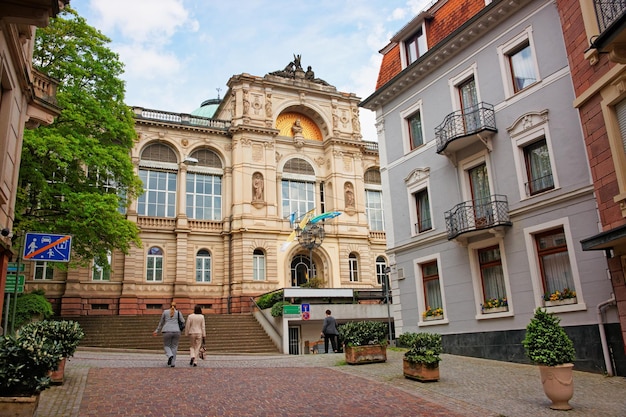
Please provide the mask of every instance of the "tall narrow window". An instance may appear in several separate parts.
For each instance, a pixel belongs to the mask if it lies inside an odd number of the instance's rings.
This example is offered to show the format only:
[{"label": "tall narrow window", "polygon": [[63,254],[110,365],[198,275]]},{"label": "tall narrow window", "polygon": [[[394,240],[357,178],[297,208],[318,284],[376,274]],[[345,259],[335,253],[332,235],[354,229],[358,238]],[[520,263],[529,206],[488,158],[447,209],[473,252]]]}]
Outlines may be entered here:
[{"label": "tall narrow window", "polygon": [[427,49],[425,36],[424,36],[422,28],[419,28],[412,36],[405,41],[407,65],[409,65],[418,59],[419,57],[425,53]]},{"label": "tall narrow window", "polygon": [[151,247],[148,251],[146,262],[147,267],[146,270],[146,280],[149,282],[161,282],[163,279],[163,252],[160,248],[156,247]]},{"label": "tall narrow window", "polygon": [[424,294],[425,310],[432,310],[440,308],[443,308],[441,293],[440,282],[438,272],[438,266],[436,261],[432,261],[421,265]]},{"label": "tall narrow window", "polygon": [[418,222],[417,223],[416,232],[419,233],[432,229],[431,214],[430,209],[429,198],[427,189],[423,189],[414,194],[415,198]]},{"label": "tall narrow window", "polygon": [[349,256],[348,263],[349,261],[349,266],[350,282],[357,282],[359,281],[358,272],[358,260],[356,254],[352,253]]},{"label": "tall narrow window", "polygon": [[253,280],[258,281],[264,281],[266,276],[265,256],[264,252],[260,249],[255,249],[253,253]]},{"label": "tall narrow window", "polygon": [[478,250],[478,256],[483,290],[484,300],[497,299],[502,299],[506,298],[506,291],[500,251],[498,245]]},{"label": "tall narrow window", "polygon": [[554,183],[549,153],[546,140],[545,138],[524,147],[524,157],[526,166],[526,170],[528,178],[527,189],[530,196],[554,188]]},{"label": "tall narrow window", "polygon": [[575,291],[572,272],[564,229],[562,227],[557,229],[535,235],[535,238],[539,260],[540,270],[545,294],[552,294],[557,291],[562,292],[566,289],[571,291]]},{"label": "tall narrow window", "polygon": [[421,110],[416,112],[407,118],[407,122],[409,127],[410,145],[411,150],[421,146],[424,144],[422,124]]},{"label": "tall narrow window", "polygon": [[379,231],[383,231],[384,229],[383,207],[382,196],[382,189],[380,172],[378,168],[369,168],[364,175],[366,207],[366,217],[367,217],[370,230]]},{"label": "tall narrow window", "polygon": [[111,253],[108,251],[106,260],[102,265],[94,260],[93,264],[92,275],[92,280],[97,281],[110,281],[111,265]]},{"label": "tall narrow window", "polygon": [[199,250],[196,255],[196,282],[202,282],[206,283],[211,282],[211,257],[210,253],[206,250]]},{"label": "tall narrow window", "polygon": [[381,286],[384,281],[386,273],[385,270],[387,267],[386,261],[384,257],[380,256],[379,255],[376,259],[376,270],[377,284]]},{"label": "tall narrow window", "polygon": [[516,93],[529,86],[537,81],[537,77],[535,73],[534,64],[532,60],[532,52],[528,40],[527,40],[517,48],[507,54],[508,58],[514,91]]},{"label": "tall narrow window", "polygon": [[54,270],[53,269],[52,264],[45,261],[36,261],[34,267],[34,277],[33,275],[34,280],[53,280],[53,274]]}]

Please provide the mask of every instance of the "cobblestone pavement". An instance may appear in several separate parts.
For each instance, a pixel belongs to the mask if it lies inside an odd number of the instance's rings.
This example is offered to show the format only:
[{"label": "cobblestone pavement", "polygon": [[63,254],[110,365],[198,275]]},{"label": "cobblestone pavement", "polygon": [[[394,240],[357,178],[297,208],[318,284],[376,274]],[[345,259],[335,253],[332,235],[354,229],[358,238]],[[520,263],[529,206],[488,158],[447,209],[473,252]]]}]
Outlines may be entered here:
[{"label": "cobblestone pavement", "polygon": [[79,350],[66,366],[65,384],[52,387],[42,393],[36,417],[123,417],[268,416],[529,416],[593,416],[626,417],[626,378],[605,376],[575,371],[574,381],[575,391],[570,404],[575,408],[567,412],[551,410],[541,386],[538,371],[535,366],[448,355],[444,355],[440,366],[441,380],[433,383],[422,383],[404,378],[402,374],[402,352],[389,349],[386,363],[351,366],[345,364],[343,354],[251,356],[231,355],[211,355],[194,368],[188,366],[188,356],[180,352],[176,368],[167,368],[164,354],[152,352]]}]

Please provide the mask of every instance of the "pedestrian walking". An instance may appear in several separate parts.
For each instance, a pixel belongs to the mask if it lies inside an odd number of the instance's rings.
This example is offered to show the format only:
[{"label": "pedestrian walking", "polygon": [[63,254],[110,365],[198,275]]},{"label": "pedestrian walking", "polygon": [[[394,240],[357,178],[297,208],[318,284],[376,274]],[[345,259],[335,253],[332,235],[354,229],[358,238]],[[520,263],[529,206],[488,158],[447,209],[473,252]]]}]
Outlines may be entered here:
[{"label": "pedestrian walking", "polygon": [[187,317],[187,321],[185,329],[185,335],[189,336],[190,348],[190,366],[197,366],[197,360],[201,346],[205,345],[206,329],[205,318],[202,313],[202,309],[200,305],[196,305],[194,308],[194,312]]},{"label": "pedestrian walking", "polygon": [[324,338],[325,353],[328,353],[329,338],[331,343],[333,351],[336,353],[338,352],[338,335],[339,335],[335,318],[331,315],[331,311],[326,309],[326,316],[324,320],[321,334]]},{"label": "pedestrian walking", "polygon": [[152,333],[155,337],[160,331],[163,336],[163,340],[164,350],[167,357],[167,365],[171,367],[175,367],[176,359],[176,355],[181,334],[181,326],[185,326],[185,320],[182,314],[176,308],[176,303],[172,301],[170,308],[163,311],[157,329]]}]

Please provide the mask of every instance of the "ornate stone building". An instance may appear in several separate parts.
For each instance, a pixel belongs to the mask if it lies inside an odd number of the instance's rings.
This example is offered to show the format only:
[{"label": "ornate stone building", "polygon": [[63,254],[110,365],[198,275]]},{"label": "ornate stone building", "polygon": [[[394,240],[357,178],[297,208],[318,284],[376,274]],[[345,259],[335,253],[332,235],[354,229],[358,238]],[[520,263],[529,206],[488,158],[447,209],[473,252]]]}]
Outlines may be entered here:
[{"label": "ornate stone building", "polygon": [[[128,255],[112,253],[110,273],[99,265],[66,273],[56,270],[50,275],[29,273],[28,288],[44,288],[57,311],[66,316],[101,314],[132,315],[158,313],[164,304],[174,299],[183,311],[190,311],[194,304],[202,304],[206,313],[232,313],[249,311],[250,297],[282,288],[303,286],[314,276],[328,288],[380,288],[386,265],[381,186],[377,143],[363,141],[359,121],[359,98],[350,93],[344,93],[302,68],[299,55],[285,69],[260,77],[243,73],[230,78],[224,100],[207,100],[193,115],[134,108],[139,141],[131,153],[137,172],[144,182],[145,193],[128,207],[126,215],[140,227],[143,246],[134,248]],[[324,228],[310,248],[288,238],[306,212],[318,214],[340,210],[341,215],[317,224]],[[47,268],[41,262],[36,268]]]}]

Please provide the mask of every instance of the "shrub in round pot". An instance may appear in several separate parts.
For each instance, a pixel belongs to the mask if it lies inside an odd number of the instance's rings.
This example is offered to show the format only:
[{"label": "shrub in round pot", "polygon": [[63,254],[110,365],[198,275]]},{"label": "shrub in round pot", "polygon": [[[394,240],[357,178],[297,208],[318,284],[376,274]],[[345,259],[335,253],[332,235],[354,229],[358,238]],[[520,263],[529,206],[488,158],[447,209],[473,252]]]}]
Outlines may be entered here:
[{"label": "shrub in round pot", "polygon": [[442,344],[442,338],[440,334],[430,333],[407,333],[403,340],[409,349],[404,355],[403,362],[403,372],[405,377],[421,381],[435,381],[439,380],[439,363],[441,359],[440,355],[443,351]]},{"label": "shrub in round pot", "polygon": [[348,322],[341,325],[338,329],[340,337],[344,344],[344,352],[347,364],[360,364],[382,362],[386,362],[387,332],[387,324],[376,321],[361,321],[359,322]]},{"label": "shrub in round pot", "polygon": [[526,329],[526,334],[522,343],[529,359],[539,366],[544,391],[552,403],[549,408],[560,410],[568,410],[572,408],[568,402],[573,396],[573,362],[575,358],[575,350],[572,341],[560,325],[560,318],[539,307],[535,311],[534,315]]}]

